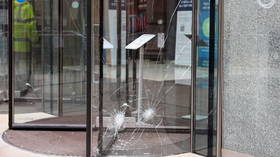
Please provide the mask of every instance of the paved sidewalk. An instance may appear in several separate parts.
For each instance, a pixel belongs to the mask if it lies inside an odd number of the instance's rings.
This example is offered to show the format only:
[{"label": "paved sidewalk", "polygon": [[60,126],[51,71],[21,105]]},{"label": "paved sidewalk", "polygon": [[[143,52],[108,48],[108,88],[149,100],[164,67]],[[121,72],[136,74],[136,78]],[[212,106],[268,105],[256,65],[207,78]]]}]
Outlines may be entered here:
[{"label": "paved sidewalk", "polygon": [[24,150],[21,149],[8,144],[2,140],[2,133],[6,130],[8,129],[8,118],[7,114],[0,114],[0,137],[1,135],[0,142],[0,156],[3,157],[56,157],[54,156],[50,156],[38,154],[34,153]]},{"label": "paved sidewalk", "polygon": [[204,157],[202,156],[191,153],[187,153],[186,154],[182,154],[170,156],[167,157]]},{"label": "paved sidewalk", "polygon": [[[0,157],[57,157],[59,156],[45,155],[39,154],[24,150],[6,143],[6,142],[2,140],[2,135],[4,131],[8,129],[8,115],[6,114],[0,114]],[[168,157],[203,157],[201,156],[190,153],[185,153],[187,154],[183,154],[171,156]]]}]

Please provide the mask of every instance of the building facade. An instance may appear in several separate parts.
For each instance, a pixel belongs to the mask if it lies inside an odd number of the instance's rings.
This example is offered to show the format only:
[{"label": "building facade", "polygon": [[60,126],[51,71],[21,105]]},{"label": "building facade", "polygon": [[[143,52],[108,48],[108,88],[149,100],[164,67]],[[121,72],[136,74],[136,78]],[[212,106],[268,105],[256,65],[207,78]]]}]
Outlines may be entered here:
[{"label": "building facade", "polygon": [[[95,147],[87,146],[87,152],[95,154],[100,152],[127,155],[147,153],[156,156],[173,155],[183,153],[192,152],[205,156],[240,157],[278,157],[280,153],[280,103],[279,99],[280,87],[280,2],[273,0],[249,0],[245,2],[241,0],[135,0],[117,1],[111,0],[101,1],[89,0],[57,1],[59,2],[34,0],[21,2],[14,0],[10,2],[2,0],[0,6],[0,101],[10,103],[10,129],[38,129],[50,128],[87,130],[87,142],[97,146]],[[16,22],[31,22],[27,19],[15,20],[16,15],[21,13],[11,6],[15,3],[27,3],[31,6],[39,39],[33,46],[31,52],[25,56],[14,51],[15,41],[13,34],[31,31],[23,28],[19,30],[13,29]],[[155,35],[144,43],[142,56],[140,49],[128,49],[126,46],[144,34]],[[129,142],[134,138],[141,140],[143,145]],[[150,130],[154,136],[150,137],[144,130]],[[120,136],[116,136],[124,132],[125,136]],[[90,129],[95,128],[98,134]],[[164,142],[163,137],[169,137]],[[130,144],[124,146],[125,142]]]}]

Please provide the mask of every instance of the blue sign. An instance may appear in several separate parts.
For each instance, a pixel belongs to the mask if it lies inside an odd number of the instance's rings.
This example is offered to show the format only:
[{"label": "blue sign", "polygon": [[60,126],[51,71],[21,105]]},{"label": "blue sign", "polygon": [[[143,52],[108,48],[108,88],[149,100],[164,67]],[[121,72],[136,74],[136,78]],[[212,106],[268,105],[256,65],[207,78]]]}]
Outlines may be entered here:
[{"label": "blue sign", "polygon": [[[210,32],[209,34],[210,22],[210,1],[208,0],[200,0],[199,9],[199,32],[198,37],[203,41],[209,45],[209,38]],[[207,46],[199,46],[198,44],[198,66],[201,67],[208,67],[209,65],[209,47]]]}]

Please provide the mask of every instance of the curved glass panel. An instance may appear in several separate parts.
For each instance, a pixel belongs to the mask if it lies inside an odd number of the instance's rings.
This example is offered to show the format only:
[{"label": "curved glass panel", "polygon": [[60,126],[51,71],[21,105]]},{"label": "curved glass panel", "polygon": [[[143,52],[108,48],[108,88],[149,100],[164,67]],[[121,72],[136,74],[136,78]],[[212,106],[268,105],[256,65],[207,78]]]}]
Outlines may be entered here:
[{"label": "curved glass panel", "polygon": [[209,156],[216,156],[216,138],[217,126],[216,122],[217,106],[217,84],[218,42],[218,4],[218,0],[198,0],[197,3],[197,45],[196,51],[197,57],[196,73],[195,96],[194,121],[193,144],[193,148],[194,152],[202,155]]},{"label": "curved glass panel", "polygon": [[103,88],[103,102],[100,111],[102,111],[103,117],[97,117],[99,123],[99,118],[103,119],[103,127],[97,124],[99,128],[101,139],[99,144],[98,153],[103,154],[130,156],[163,156],[184,153],[190,151],[190,126],[191,78],[191,41],[188,37],[191,35],[192,17],[192,4],[190,0],[176,0],[172,1],[152,0],[131,0],[123,1],[105,0],[103,9],[104,17],[103,25],[104,41],[104,49],[102,53],[102,67],[104,72],[102,76]]},{"label": "curved glass panel", "polygon": [[[8,21],[7,16],[8,18],[7,2],[5,1],[0,1],[0,103],[7,100],[8,98],[8,92],[7,94],[8,88],[8,82],[7,84],[8,78],[8,60],[7,39],[7,35]],[[2,106],[0,106],[0,108],[2,108]],[[1,109],[0,110],[1,113]]]},{"label": "curved glass panel", "polygon": [[72,124],[81,124],[85,125],[86,98],[85,97],[86,93],[85,88],[86,81],[85,77],[86,71],[85,65],[86,43],[86,17],[86,1],[82,0],[74,3],[66,0],[61,0],[57,1],[53,0],[30,0],[23,1],[13,0],[12,19],[12,45],[14,68],[14,122],[17,124],[36,124],[40,125],[59,124],[65,125]]}]

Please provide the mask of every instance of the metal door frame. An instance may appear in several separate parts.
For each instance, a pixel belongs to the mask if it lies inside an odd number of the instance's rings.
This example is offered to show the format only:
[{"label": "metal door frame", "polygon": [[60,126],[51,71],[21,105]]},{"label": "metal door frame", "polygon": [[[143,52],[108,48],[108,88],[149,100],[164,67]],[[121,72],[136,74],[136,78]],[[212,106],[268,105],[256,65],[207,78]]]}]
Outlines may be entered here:
[{"label": "metal door frame", "polygon": [[[99,43],[98,47],[99,47],[99,74],[100,72],[99,79],[99,127],[94,128],[99,130],[98,137],[98,145],[97,147],[100,154],[105,153],[106,155],[106,149],[103,148],[103,131],[105,127],[103,125],[103,64],[104,66],[103,59],[103,54],[102,56],[103,50],[103,36],[104,32],[103,28],[104,10],[104,0],[99,0],[99,28],[99,32],[98,37]],[[87,114],[87,155],[88,157],[92,155],[92,147],[90,146],[92,143],[91,139],[93,126],[91,122],[91,114]],[[182,133],[189,133],[191,132],[191,128],[186,127],[170,128],[166,128],[162,127],[157,129],[158,133],[163,131],[169,133],[179,132]],[[155,130],[144,127],[143,128],[139,127],[137,128],[141,129],[145,129],[145,132],[155,132]],[[132,132],[134,128],[125,128],[127,132]],[[90,110],[89,111],[90,104],[88,104],[88,110],[89,112]],[[117,58],[120,59],[120,56]],[[116,1],[119,2],[121,1]]]},{"label": "metal door frame", "polygon": [[[217,68],[217,91],[214,91],[214,85],[210,81],[214,81],[213,78],[209,80],[209,86],[212,84],[208,91],[211,92],[212,97],[210,98],[208,94],[208,98],[213,100],[208,100],[209,102],[208,107],[212,102],[212,109],[216,107],[216,133],[215,131],[216,139],[216,145],[211,146],[216,148],[216,157],[222,157],[222,151],[221,153],[222,147],[222,106],[223,98],[222,100],[223,80],[223,73],[222,75],[223,67],[223,59],[222,61],[223,53],[223,45],[224,17],[223,12],[224,14],[224,0],[210,0],[210,26],[209,31],[210,29],[209,46],[209,78],[211,74],[214,78],[214,64],[215,57],[214,59],[215,45],[215,31],[218,31],[218,45],[217,49],[218,53]],[[192,41],[192,90],[191,113],[191,152],[195,154],[195,132],[200,130],[195,129],[196,127],[195,119],[196,107],[196,75],[197,69],[196,71],[197,63],[197,45],[198,9],[198,0],[193,0],[192,3],[193,7],[192,24],[192,32],[193,36]],[[213,96],[213,92],[217,92],[217,102],[215,105],[213,102],[214,97]],[[218,30],[215,29],[216,25],[216,15],[218,15]],[[209,130],[211,135],[214,135],[213,131],[208,129],[207,133],[209,139]],[[215,8],[216,2],[218,2],[218,9]],[[214,13],[218,10],[218,14]],[[213,148],[207,148],[212,150]],[[212,156],[209,153],[208,156]],[[207,146],[209,147],[209,142]]]},{"label": "metal door frame", "polygon": [[[192,71],[191,104],[191,126],[190,128],[186,130],[182,129],[167,129],[161,128],[167,132],[182,131],[191,133],[191,152],[194,152],[194,135],[193,137],[195,125],[194,121],[195,115],[195,100],[196,72],[196,58],[197,36],[193,35],[192,42]],[[99,55],[100,76],[99,93],[99,128],[96,128],[101,130],[101,133],[99,134],[98,143],[98,148],[102,153],[102,145],[103,139],[102,140],[103,133],[102,135],[103,125],[103,109],[102,111],[103,105],[103,66],[102,59],[103,61],[102,55]],[[104,6],[103,0],[99,0],[99,9],[100,7],[99,14],[100,21],[99,28],[99,53],[103,51],[103,10]],[[192,0],[192,10],[192,34],[198,34],[197,33],[197,0]],[[87,122],[87,134],[88,134],[87,140],[91,140],[92,139],[88,137],[91,137],[92,131],[89,130],[92,128],[92,124]],[[221,3],[223,0],[210,0],[210,1],[214,7],[216,3],[214,2],[219,1],[219,12],[221,11],[220,9],[223,8]],[[212,46],[208,47],[213,50],[214,50],[214,39],[213,35],[215,35],[215,31],[213,31],[212,34]],[[221,64],[220,55],[220,43],[219,46],[219,71],[220,69],[220,62]],[[91,147],[90,146],[87,150],[88,155],[92,153]],[[219,44],[221,41],[221,37],[220,39],[221,33],[220,26],[219,29]],[[214,25],[215,28],[215,19],[212,18],[212,24],[211,29]],[[200,129],[199,132],[207,133],[207,130]],[[213,9],[210,11],[215,18],[215,7],[214,9],[214,15],[213,13]],[[218,89],[220,93],[220,83],[218,83]],[[217,129],[221,127],[220,124],[217,123]],[[216,152],[220,152],[221,148],[219,147],[218,148]],[[87,118],[89,122],[90,115],[89,113]],[[217,146],[218,146],[220,146],[220,142],[217,142]],[[220,140],[220,137],[217,136],[217,140]],[[217,130],[218,135],[221,133]],[[218,73],[220,74],[220,70]],[[220,94],[218,97],[220,98]],[[91,145],[91,142],[87,142],[90,143]],[[219,24],[221,24],[220,21]],[[219,15],[221,14],[220,12]],[[220,115],[219,113],[218,116]]]}]

